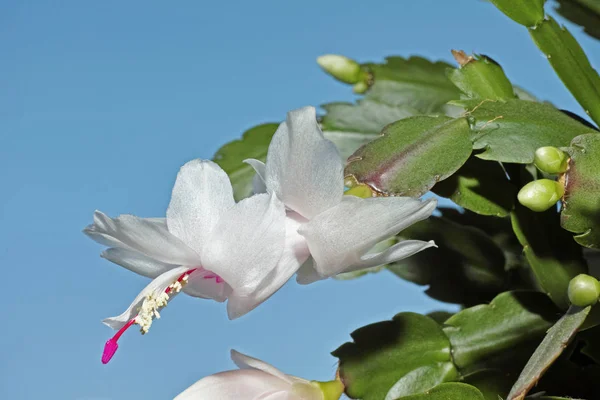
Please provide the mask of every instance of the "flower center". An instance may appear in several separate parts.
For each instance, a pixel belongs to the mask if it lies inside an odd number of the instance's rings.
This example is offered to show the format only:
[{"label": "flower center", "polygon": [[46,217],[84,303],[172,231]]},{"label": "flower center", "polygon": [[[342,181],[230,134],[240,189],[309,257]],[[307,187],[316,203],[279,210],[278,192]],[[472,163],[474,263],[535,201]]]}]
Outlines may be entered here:
[{"label": "flower center", "polygon": [[[165,307],[172,298],[180,292],[187,283],[190,275],[198,270],[205,271],[201,268],[194,268],[185,272],[181,275],[160,294],[151,293],[146,296],[138,310],[138,314],[130,320],[111,338],[105,344],[101,362],[106,365],[112,359],[118,348],[118,341],[122,334],[135,324],[140,325],[140,331],[143,335],[148,332],[154,319],[160,318],[160,310]],[[209,273],[202,277],[205,279],[215,279],[217,284],[224,281],[221,277],[213,273]]]}]

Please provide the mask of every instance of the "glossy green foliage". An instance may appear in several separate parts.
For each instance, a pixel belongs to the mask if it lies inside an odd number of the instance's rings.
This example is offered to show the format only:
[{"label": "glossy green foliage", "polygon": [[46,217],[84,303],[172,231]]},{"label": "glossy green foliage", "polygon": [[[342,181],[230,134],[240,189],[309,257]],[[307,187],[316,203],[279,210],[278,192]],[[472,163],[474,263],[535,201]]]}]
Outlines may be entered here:
[{"label": "glossy green foliage", "polygon": [[507,351],[532,339],[541,338],[547,329],[551,326],[556,314],[556,309],[544,294],[536,292],[504,292],[498,296],[488,305],[479,305],[461,311],[446,321],[444,330],[449,337],[453,351],[453,360],[458,368],[463,368],[477,363],[484,362],[493,355]]},{"label": "glossy green foliage", "polygon": [[561,217],[561,224],[563,228],[576,234],[574,239],[581,245],[592,248],[600,248],[600,134],[595,133],[577,137],[571,142],[569,168],[565,175],[565,193]]},{"label": "glossy green foliage", "polygon": [[362,147],[349,158],[344,174],[359,183],[368,185],[376,191],[381,193],[408,196],[419,196],[425,193],[438,182],[448,177],[460,168],[466,161],[471,153],[470,130],[466,119],[453,119],[446,117],[428,117],[423,116],[404,119],[387,126],[383,131],[381,136]]},{"label": "glossy green foliage", "polygon": [[473,138],[473,148],[481,151],[475,155],[479,158],[511,163],[533,163],[535,151],[540,147],[547,146],[561,147],[568,146],[571,140],[578,135],[594,131],[590,127],[569,116],[548,104],[515,99],[504,101],[492,101],[470,100],[457,102],[465,107],[472,120]]},{"label": "glossy green foliage", "polygon": [[408,228],[401,233],[401,239],[434,240],[438,247],[430,249],[390,265],[388,269],[399,277],[421,285],[428,285],[426,292],[429,296],[442,301],[470,305],[491,300],[494,296],[505,288],[506,278],[505,270],[506,258],[501,248],[482,230],[472,226],[465,226],[442,217],[431,217]]},{"label": "glossy green foliage", "polygon": [[582,48],[568,30],[560,26],[553,18],[549,17],[534,28],[530,29],[531,36],[536,44],[545,55],[559,77],[584,109],[596,123],[600,123],[600,77],[597,72],[592,66]]},{"label": "glossy green foliage", "polygon": [[466,98],[499,100],[517,98],[511,83],[506,76],[501,66],[487,56],[481,55],[467,56],[462,52],[453,52],[458,61],[461,66],[457,69],[450,70],[448,74],[449,78],[463,93]]},{"label": "glossy green foliage", "polygon": [[350,397],[368,400],[377,400],[386,399],[389,391],[394,389],[394,394],[406,395],[420,392],[431,388],[444,381],[456,379],[457,375],[451,361],[450,346],[449,340],[436,322],[428,317],[412,313],[400,313],[391,320],[369,325],[356,330],[351,334],[353,342],[346,343],[332,353],[340,360],[339,367],[340,376],[346,387],[346,392]]},{"label": "glossy green foliage", "polygon": [[228,174],[232,184],[235,198],[239,200],[248,196],[252,193],[252,180],[255,174],[254,168],[242,161],[246,159],[252,158],[265,161],[269,144],[273,135],[278,127],[277,123],[267,123],[252,128],[245,132],[240,140],[236,140],[223,146],[218,150],[213,159]]},{"label": "glossy green foliage", "polygon": [[459,98],[460,92],[446,76],[446,70],[452,66],[443,62],[433,62],[421,57],[401,58],[403,57],[386,57],[384,64],[371,63],[362,65],[370,74],[370,87],[365,98],[392,106],[407,106],[417,110],[422,114],[443,113],[447,102]]},{"label": "glossy green foliage", "polygon": [[555,210],[549,210],[543,213],[534,212],[518,204],[511,215],[511,219],[515,233],[523,247],[523,251],[540,286],[560,308],[565,309],[570,305],[567,292],[569,283],[572,278],[588,270],[582,256],[581,248],[569,238],[567,233],[558,226],[558,216]]},{"label": "glossy green foliage", "polygon": [[532,387],[535,386],[543,374],[552,364],[564,350],[582,325],[590,311],[590,307],[582,308],[572,306],[561,319],[549,329],[547,334],[530,359],[509,394],[507,400],[522,400]]},{"label": "glossy green foliage", "polygon": [[461,383],[444,383],[424,393],[399,398],[405,400],[484,400],[484,397],[478,389],[469,385]]},{"label": "glossy green foliage", "polygon": [[517,189],[507,178],[503,169],[498,162],[482,160],[473,155],[458,171],[446,179],[436,184],[432,189],[434,193],[450,199],[460,206],[482,215],[490,215],[502,217],[508,215],[514,205]]},{"label": "glossy green foliage", "polygon": [[556,9],[559,14],[573,22],[583,27],[585,32],[596,39],[600,39],[600,2],[596,0],[557,0],[558,6]]},{"label": "glossy green foliage", "polygon": [[498,9],[516,22],[527,27],[534,26],[539,23],[544,19],[544,6],[545,0],[490,0]]}]

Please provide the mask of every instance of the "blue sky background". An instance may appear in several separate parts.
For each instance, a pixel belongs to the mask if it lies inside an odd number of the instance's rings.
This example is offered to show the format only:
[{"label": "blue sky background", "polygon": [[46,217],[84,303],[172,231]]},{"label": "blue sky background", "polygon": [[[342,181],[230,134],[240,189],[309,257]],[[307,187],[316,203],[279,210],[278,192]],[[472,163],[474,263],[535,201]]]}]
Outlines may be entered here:
[{"label": "blue sky background", "polygon": [[[233,367],[227,355],[231,347],[269,361],[289,373],[321,381],[333,377],[336,360],[328,353],[349,338],[348,334],[358,326],[388,318],[400,311],[424,312],[449,307],[426,298],[421,288],[384,273],[353,281],[328,281],[302,287],[291,282],[261,307],[237,321],[227,321],[224,305],[181,296],[172,303],[146,337],[129,331],[120,342],[121,348],[109,366],[100,364],[101,347],[113,332],[99,322],[102,318],[120,313],[147,281],[98,257],[102,248],[80,233],[97,207],[111,215],[130,212],[142,216],[163,216],[178,167],[192,158],[210,158],[218,147],[257,123],[283,120],[287,111],[301,106],[353,99],[349,88],[332,80],[318,69],[314,58],[323,53],[341,53],[362,61],[378,61],[390,54],[423,56],[451,61],[450,48],[485,53],[501,62],[512,81],[560,107],[582,113],[525,32],[485,2],[473,0],[367,1],[132,1],[5,1],[0,3],[0,256],[4,299],[0,304],[0,399],[169,399],[203,376]],[[600,46],[569,24],[596,66],[600,64]]]}]

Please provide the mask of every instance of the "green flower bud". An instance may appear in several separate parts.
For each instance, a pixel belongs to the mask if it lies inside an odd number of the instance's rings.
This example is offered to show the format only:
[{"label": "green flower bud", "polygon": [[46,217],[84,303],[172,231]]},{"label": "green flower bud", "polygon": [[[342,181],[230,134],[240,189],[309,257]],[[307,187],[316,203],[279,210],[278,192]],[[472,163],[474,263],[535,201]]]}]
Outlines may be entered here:
[{"label": "green flower bud", "polygon": [[362,81],[353,85],[353,92],[357,94],[362,94],[366,92],[368,90],[369,86],[366,82]]},{"label": "green flower bud", "polygon": [[558,148],[550,146],[537,148],[534,158],[534,165],[542,171],[551,174],[556,174],[563,173],[567,170],[568,158],[567,154]]},{"label": "green flower bud", "polygon": [[600,295],[600,282],[594,277],[584,274],[579,274],[570,281],[568,288],[568,295],[569,299],[572,304],[580,307],[584,307],[595,304],[597,302]]},{"label": "green flower bud", "polygon": [[346,191],[345,191],[344,195],[351,195],[362,198],[366,198],[375,197],[376,195],[371,188],[367,185],[362,184],[358,184],[358,185],[352,187]]},{"label": "green flower bud", "polygon": [[541,179],[529,183],[522,187],[518,194],[518,201],[524,206],[534,211],[539,212],[545,211],[555,205],[558,200],[564,195],[564,186],[558,182],[548,179]]},{"label": "green flower bud", "polygon": [[329,54],[327,55],[323,55],[317,58],[317,62],[323,70],[324,70],[335,78],[343,82],[351,84],[357,84],[363,79],[363,73],[360,64],[353,60],[343,56]]},{"label": "green flower bud", "polygon": [[313,381],[310,383],[316,384],[320,389],[323,395],[323,400],[338,400],[344,392],[344,386],[341,381],[336,379],[336,380],[324,382],[317,381]]}]

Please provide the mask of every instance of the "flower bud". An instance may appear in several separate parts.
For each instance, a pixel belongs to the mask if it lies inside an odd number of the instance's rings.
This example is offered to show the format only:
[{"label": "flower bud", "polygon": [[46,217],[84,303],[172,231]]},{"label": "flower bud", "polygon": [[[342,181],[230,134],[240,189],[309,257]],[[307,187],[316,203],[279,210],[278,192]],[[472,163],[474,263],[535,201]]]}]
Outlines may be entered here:
[{"label": "flower bud", "polygon": [[564,189],[563,185],[555,181],[548,179],[541,179],[529,183],[522,187],[518,194],[518,201],[524,206],[532,210],[532,211],[541,212],[551,208],[564,194]]},{"label": "flower bud", "polygon": [[367,185],[363,184],[359,184],[357,185],[352,187],[346,191],[345,191],[344,195],[351,195],[362,198],[367,198],[374,197],[376,196],[372,189]]},{"label": "flower bud", "polygon": [[567,169],[568,155],[557,147],[547,146],[536,149],[534,159],[534,163],[539,170],[551,174],[555,174],[564,173]]},{"label": "flower bud", "polygon": [[356,94],[363,94],[368,90],[369,86],[366,82],[362,81],[361,81],[353,85],[353,92]]},{"label": "flower bud", "polygon": [[363,74],[360,64],[353,60],[343,56],[329,54],[327,55],[323,55],[317,58],[317,62],[323,70],[324,70],[335,78],[343,82],[351,84],[356,84],[360,82]]},{"label": "flower bud", "polygon": [[336,379],[336,380],[324,382],[316,381],[312,381],[312,383],[317,385],[320,389],[323,394],[323,400],[338,400],[344,392],[344,386],[341,381]]},{"label": "flower bud", "polygon": [[579,274],[570,281],[568,288],[568,295],[569,299],[572,304],[580,307],[584,307],[595,304],[597,302],[600,295],[600,282],[594,277],[584,274]]}]

